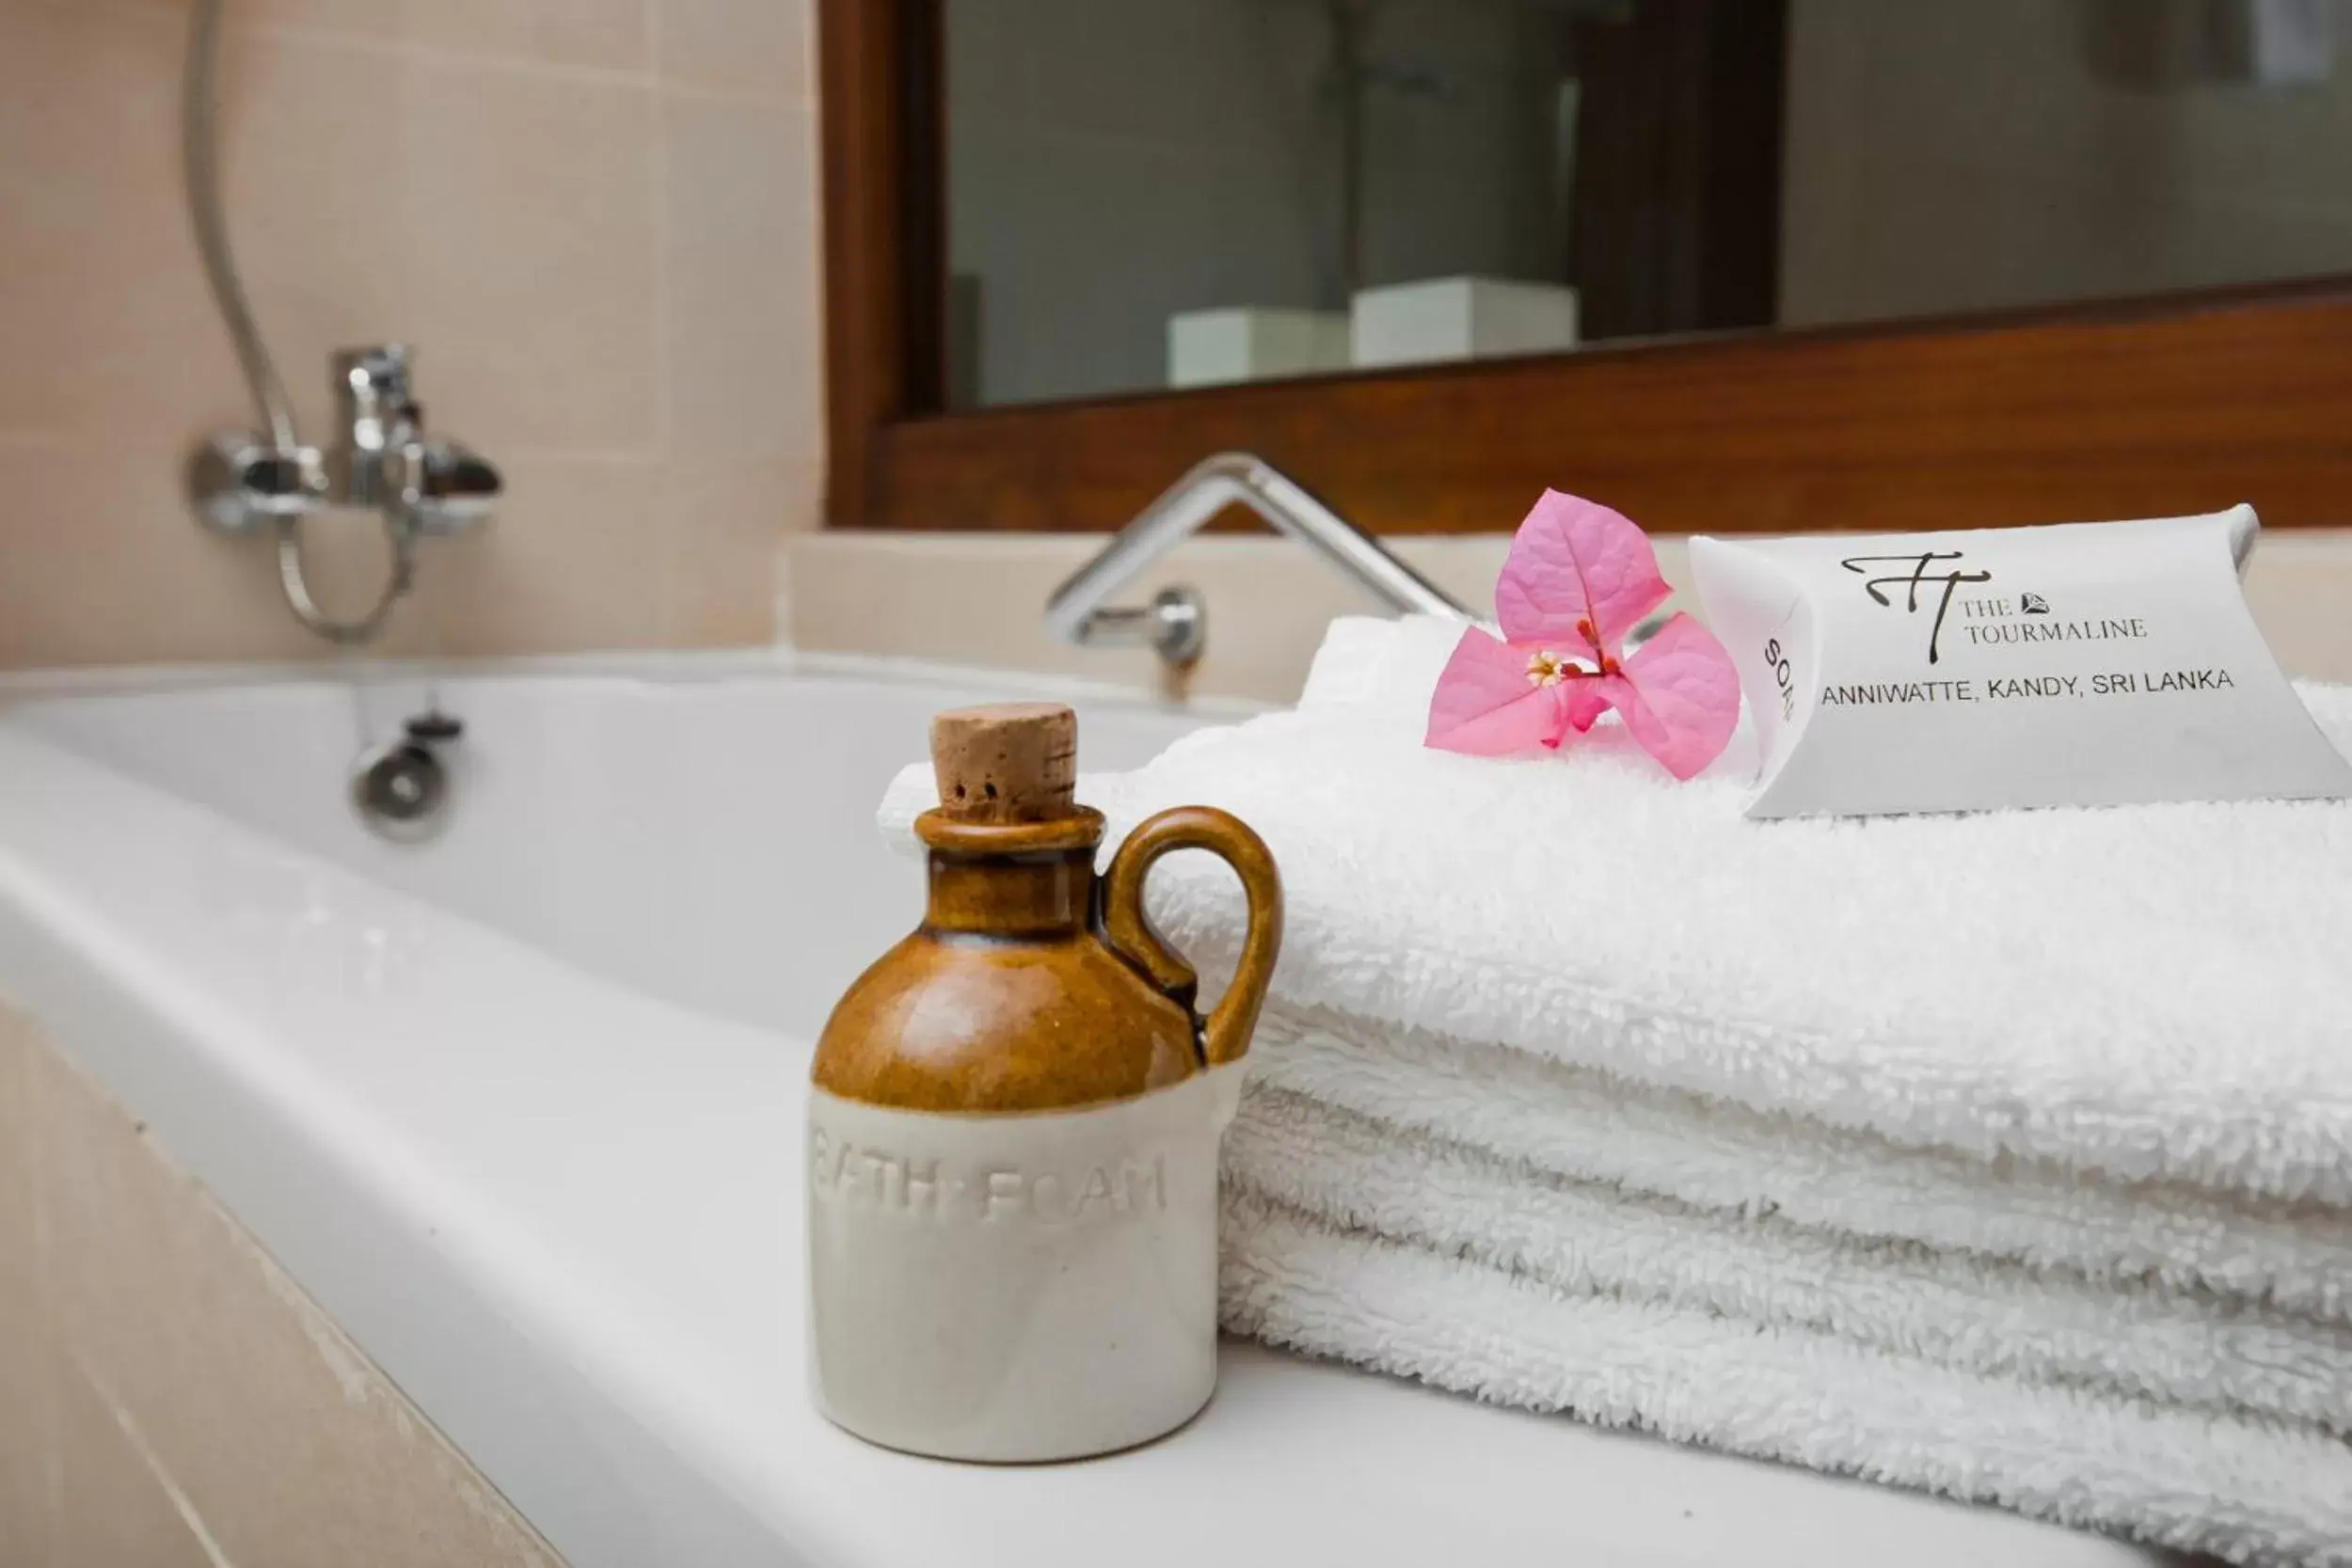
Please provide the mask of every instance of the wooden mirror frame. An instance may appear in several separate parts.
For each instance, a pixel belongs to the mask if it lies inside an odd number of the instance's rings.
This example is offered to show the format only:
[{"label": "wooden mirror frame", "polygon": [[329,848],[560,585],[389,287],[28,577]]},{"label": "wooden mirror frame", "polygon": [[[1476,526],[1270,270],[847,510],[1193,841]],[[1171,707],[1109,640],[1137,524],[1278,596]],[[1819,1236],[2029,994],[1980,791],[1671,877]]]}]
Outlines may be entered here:
[{"label": "wooden mirror frame", "polygon": [[818,0],[829,437],[828,525],[866,529],[1098,531],[1118,528],[1201,455],[1234,447],[1260,453],[1375,533],[1504,532],[1547,483],[1605,499],[1657,531],[1915,530],[2182,514],[2251,501],[2270,528],[2352,523],[2352,276],[1860,327],[1729,331],[1675,341],[1607,341],[1565,354],[947,413],[944,394],[945,217],[940,0]]}]

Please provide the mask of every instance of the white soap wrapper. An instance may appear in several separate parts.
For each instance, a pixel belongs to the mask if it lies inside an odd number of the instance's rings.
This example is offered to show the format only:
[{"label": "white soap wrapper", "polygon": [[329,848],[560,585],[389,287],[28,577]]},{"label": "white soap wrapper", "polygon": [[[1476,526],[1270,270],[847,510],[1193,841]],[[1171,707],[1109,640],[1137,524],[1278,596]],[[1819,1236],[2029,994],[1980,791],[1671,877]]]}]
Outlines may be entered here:
[{"label": "white soap wrapper", "polygon": [[1852,816],[2165,801],[2341,797],[2352,792],[2352,768],[2319,729],[2277,665],[2245,603],[2239,578],[2260,529],[2253,511],[2243,505],[2223,514],[2155,520],[1875,536],[1832,535],[1752,541],[1693,538],[1692,573],[1710,626],[1732,656],[1760,743],[1759,786],[1749,816]]}]

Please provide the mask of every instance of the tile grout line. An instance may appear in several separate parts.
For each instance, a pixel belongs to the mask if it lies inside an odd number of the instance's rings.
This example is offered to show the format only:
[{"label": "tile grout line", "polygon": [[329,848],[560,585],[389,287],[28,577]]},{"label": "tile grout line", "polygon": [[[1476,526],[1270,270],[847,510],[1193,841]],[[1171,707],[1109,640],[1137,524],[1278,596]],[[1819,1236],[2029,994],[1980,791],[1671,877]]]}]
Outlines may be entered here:
[{"label": "tile grout line", "polygon": [[792,458],[793,464],[815,469],[814,519],[793,518],[779,531],[769,551],[772,643],[787,649],[797,648],[794,625],[798,585],[793,568],[792,541],[798,536],[824,531],[826,494],[830,480],[827,462],[828,441],[834,412],[820,386],[829,359],[833,325],[826,306],[828,280],[823,231],[824,193],[823,120],[818,85],[821,60],[816,6],[805,7],[802,21],[802,46],[807,66],[806,107],[812,134],[803,138],[803,169],[814,202],[809,220],[812,285],[817,293],[815,352],[820,379],[815,450],[811,456]]},{"label": "tile grout line", "polygon": [[677,97],[708,102],[771,105],[814,113],[818,105],[818,97],[812,88],[780,92],[682,80],[665,80],[656,76],[655,86]]},{"label": "tile grout line", "polygon": [[[662,0],[644,0],[645,46],[656,86],[652,103],[652,161],[654,258],[652,291],[654,444],[657,465],[665,467],[672,461],[674,441],[673,361],[675,347],[670,304],[674,249],[671,219],[670,87],[663,79]],[[672,519],[654,519],[651,525],[660,544],[651,630],[655,641],[664,644],[675,641],[679,541]]]},{"label": "tile grout line", "polygon": [[145,1469],[166,1496],[213,1568],[235,1568],[212,1534],[192,1501],[167,1470],[134,1417],[77,1351],[68,1351],[74,1370],[105,1407]]},{"label": "tile grout line", "polygon": [[652,224],[655,244],[652,302],[654,333],[655,404],[654,450],[658,460],[666,462],[672,455],[671,356],[673,349],[668,306],[673,247],[670,220],[669,96],[673,89],[662,79],[661,0],[644,0],[645,45],[656,86],[652,104]]},{"label": "tile grout line", "polygon": [[[175,465],[186,455],[187,446],[158,437],[119,440],[102,433],[62,429],[0,429],[0,451],[52,452],[84,455],[101,453],[160,457]],[[501,447],[501,462],[606,467],[655,467],[664,461],[664,453],[652,444],[624,447]],[[796,457],[788,461],[812,461],[806,457]]]},{"label": "tile grout line", "polygon": [[[817,101],[813,86],[780,92],[690,81],[663,81],[652,47],[659,36],[654,5],[649,2],[647,15],[648,58],[643,67],[599,66],[511,53],[471,50],[397,37],[373,35],[298,23],[227,21],[225,38],[246,37],[329,50],[393,56],[449,67],[505,71],[596,86],[667,91],[711,101],[765,103],[811,110]],[[79,20],[95,16],[172,23],[183,22],[188,7],[181,0],[26,0],[32,8]]]},{"label": "tile grout line", "polygon": [[[810,108],[815,102],[810,90],[779,93],[711,84],[664,80],[653,54],[643,67],[596,66],[514,54],[475,51],[403,38],[384,38],[280,23],[246,24],[231,30],[278,42],[391,56],[448,68],[508,72],[585,85],[659,92],[665,90],[718,101],[757,102]],[[656,12],[649,7],[648,41],[658,47],[659,30],[649,20]]]},{"label": "tile grout line", "polygon": [[40,1407],[37,1418],[44,1443],[41,1481],[46,1515],[42,1536],[44,1548],[54,1564],[62,1528],[65,1482],[62,1433],[63,1413],[58,1384],[64,1341],[62,1315],[55,1299],[53,1253],[46,1106],[37,1113],[32,1103],[37,1083],[47,1088],[47,1075],[36,1072],[33,1053],[49,1049],[35,1032],[29,1014],[0,1001],[0,1028],[15,1036],[9,1057],[17,1112],[23,1121],[24,1172],[31,1209],[33,1303],[36,1322],[44,1330],[46,1342],[40,1345],[43,1364],[37,1395]]},{"label": "tile grout line", "polygon": [[[244,21],[229,15],[224,17],[223,42],[242,37],[336,50],[421,59],[448,64],[507,70],[606,85],[651,87],[651,70],[587,65],[515,54],[471,51],[391,36],[378,36],[297,23]],[[81,20],[95,15],[183,24],[190,7],[181,0],[28,0],[32,8]]]},{"label": "tile grout line", "polygon": [[385,38],[283,24],[246,24],[231,31],[278,43],[378,55],[447,68],[499,71],[600,87],[649,90],[657,85],[651,69],[596,66],[516,55],[471,51],[401,38]]}]

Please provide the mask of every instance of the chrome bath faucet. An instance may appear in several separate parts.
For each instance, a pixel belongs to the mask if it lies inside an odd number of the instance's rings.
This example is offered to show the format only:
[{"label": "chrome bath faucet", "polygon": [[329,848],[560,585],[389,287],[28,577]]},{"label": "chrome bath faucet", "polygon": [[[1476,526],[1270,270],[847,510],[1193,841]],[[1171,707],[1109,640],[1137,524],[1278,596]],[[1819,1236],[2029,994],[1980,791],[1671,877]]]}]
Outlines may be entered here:
[{"label": "chrome bath faucet", "polygon": [[[218,434],[199,448],[191,468],[191,497],[203,521],[224,532],[242,535],[273,530],[278,536],[281,580],[290,606],[305,626],[335,642],[357,643],[372,640],[413,580],[415,547],[421,538],[461,533],[485,519],[502,485],[495,467],[458,442],[424,436],[422,410],[412,396],[407,352],[397,343],[340,352],[332,359],[338,412],[336,444],[326,449],[279,442],[249,431]],[[337,620],[319,607],[310,594],[303,571],[299,530],[303,518],[332,507],[377,512],[392,548],[392,564],[374,606],[355,619]]]},{"label": "chrome bath faucet", "polygon": [[1232,503],[1246,504],[1282,535],[1297,540],[1392,610],[1470,620],[1470,612],[1290,478],[1251,453],[1225,452],[1201,460],[1150,504],[1096,556],[1052,593],[1045,610],[1046,626],[1057,639],[1083,646],[1150,645],[1171,667],[1197,662],[1206,645],[1206,604],[1199,590],[1180,584],[1164,589],[1146,606],[1105,607],[1105,600]]}]

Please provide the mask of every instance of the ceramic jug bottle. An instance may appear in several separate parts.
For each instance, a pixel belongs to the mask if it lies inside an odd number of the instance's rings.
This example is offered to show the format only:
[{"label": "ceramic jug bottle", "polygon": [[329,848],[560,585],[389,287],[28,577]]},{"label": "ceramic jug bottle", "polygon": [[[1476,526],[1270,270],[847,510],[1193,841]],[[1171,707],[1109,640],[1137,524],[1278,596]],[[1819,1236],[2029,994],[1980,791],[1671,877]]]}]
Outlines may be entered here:
[{"label": "ceramic jug bottle", "polygon": [[[1280,938],[1280,890],[1273,858],[1252,832],[1224,812],[1184,807],[1150,817],[1123,842],[1098,885],[1094,863],[1104,819],[1073,800],[1075,717],[1064,706],[1010,705],[939,715],[931,734],[942,804],[915,824],[929,853],[929,906],[921,926],[856,980],[828,1021],[814,1063],[807,1128],[810,1330],[815,1398],[830,1419],[876,1444],[937,1456],[993,1462],[1058,1460],[1127,1448],[1181,1426],[1208,1402],[1216,1377],[1217,1152]],[[1207,1019],[1195,1015],[1195,974],[1145,920],[1145,873],[1168,850],[1204,847],[1231,863],[1248,895],[1248,932],[1233,983]]]}]

